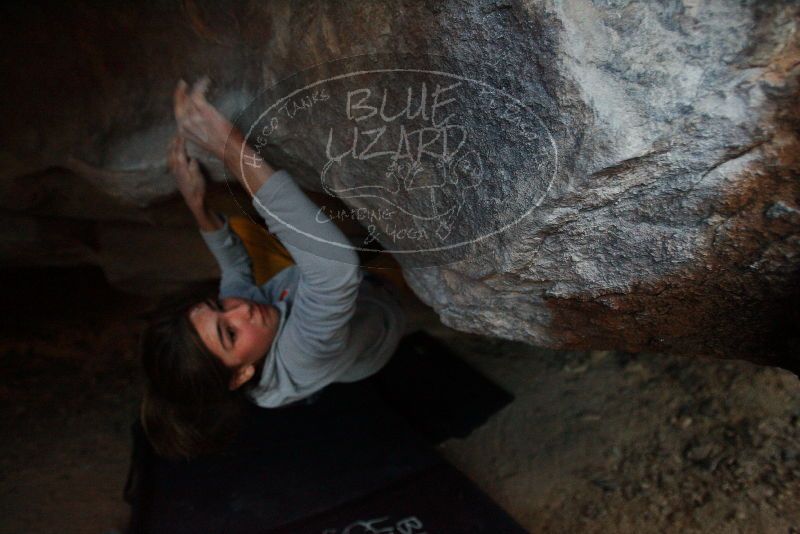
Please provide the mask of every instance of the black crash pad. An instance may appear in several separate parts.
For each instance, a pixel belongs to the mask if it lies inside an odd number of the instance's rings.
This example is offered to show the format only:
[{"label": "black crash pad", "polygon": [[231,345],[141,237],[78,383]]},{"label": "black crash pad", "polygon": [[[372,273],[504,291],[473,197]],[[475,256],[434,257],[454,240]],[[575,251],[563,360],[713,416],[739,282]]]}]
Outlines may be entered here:
[{"label": "black crash pad", "polygon": [[187,462],[171,461],[154,456],[138,421],[134,425],[133,461],[125,496],[132,506],[131,532],[164,533],[224,533],[311,532],[327,534],[445,532],[525,532],[471,483],[439,456],[431,445],[449,437],[463,437],[512,398],[463,364],[434,339],[422,332],[405,337],[391,363],[369,380],[351,384],[332,384],[310,401],[274,411],[251,406],[244,431],[228,451]]}]

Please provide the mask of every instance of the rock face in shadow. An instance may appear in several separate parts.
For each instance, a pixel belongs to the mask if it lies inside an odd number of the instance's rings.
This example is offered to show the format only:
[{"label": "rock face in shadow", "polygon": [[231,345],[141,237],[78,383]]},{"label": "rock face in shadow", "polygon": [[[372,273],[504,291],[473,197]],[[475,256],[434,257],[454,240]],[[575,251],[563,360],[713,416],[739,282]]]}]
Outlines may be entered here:
[{"label": "rock face in shadow", "polygon": [[[291,170],[307,189],[338,194],[349,207],[370,211],[392,208],[428,233],[425,249],[449,247],[445,253],[401,254],[419,244],[394,240],[398,220],[373,219],[376,243],[396,252],[409,285],[451,327],[554,347],[678,351],[748,359],[797,369],[798,271],[800,264],[800,164],[798,152],[799,7],[787,2],[714,3],[625,1],[369,2],[186,2],[148,7],[78,3],[62,12],[29,6],[5,8],[3,103],[0,194],[3,257],[16,265],[98,263],[117,286],[152,292],[214,274],[214,266],[175,197],[163,150],[172,134],[171,95],[176,79],[212,76],[211,100],[230,116],[254,111],[252,102],[265,88],[284,89],[299,81],[343,72],[341,59],[365,55],[373,68],[400,68],[413,58],[415,69],[462,75],[453,122],[468,141],[459,155],[418,167],[408,160],[387,170],[387,157],[355,158],[326,184],[326,130],[341,124],[341,94],[332,91],[330,105],[295,113],[292,124],[264,143],[264,156]],[[382,79],[395,103],[421,80],[394,76]],[[373,190],[382,178],[402,186],[406,196],[394,204]],[[217,202],[231,204],[218,163],[203,160],[212,178],[221,183]],[[350,115],[364,132],[379,126]],[[518,117],[530,119],[526,131]]]}]

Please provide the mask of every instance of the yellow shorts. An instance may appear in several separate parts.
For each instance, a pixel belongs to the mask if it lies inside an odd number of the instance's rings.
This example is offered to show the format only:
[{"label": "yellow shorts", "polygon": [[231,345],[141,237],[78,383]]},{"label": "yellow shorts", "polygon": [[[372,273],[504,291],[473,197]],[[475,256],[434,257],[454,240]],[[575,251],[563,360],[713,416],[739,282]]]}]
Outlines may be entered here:
[{"label": "yellow shorts", "polygon": [[[283,269],[294,264],[294,260],[286,249],[275,236],[262,226],[255,223],[246,217],[238,215],[228,217],[230,228],[240,237],[252,261],[254,279],[257,285],[262,285]],[[379,253],[364,264],[362,268],[380,278],[391,283],[401,292],[409,290],[402,275],[399,264],[388,253]]]}]

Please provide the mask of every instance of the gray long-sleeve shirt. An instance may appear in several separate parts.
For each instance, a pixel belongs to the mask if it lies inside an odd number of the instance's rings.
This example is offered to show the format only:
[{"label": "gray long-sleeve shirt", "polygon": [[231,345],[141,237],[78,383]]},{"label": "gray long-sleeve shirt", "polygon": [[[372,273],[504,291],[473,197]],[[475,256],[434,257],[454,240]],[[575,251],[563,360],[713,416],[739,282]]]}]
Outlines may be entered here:
[{"label": "gray long-sleeve shirt", "polygon": [[230,229],[226,219],[222,230],[200,233],[221,268],[220,298],[239,297],[277,306],[280,316],[277,332],[264,362],[259,383],[247,392],[255,403],[264,407],[278,407],[309,396],[332,382],[351,382],[370,376],[386,364],[395,350],[404,331],[407,319],[397,300],[385,290],[365,279],[359,266],[359,259],[342,233],[297,186],[287,171],[279,170],[257,191],[253,199],[254,208],[264,217],[269,229],[289,251],[296,264],[283,270],[261,286],[256,286],[252,276],[251,261],[241,241]]}]

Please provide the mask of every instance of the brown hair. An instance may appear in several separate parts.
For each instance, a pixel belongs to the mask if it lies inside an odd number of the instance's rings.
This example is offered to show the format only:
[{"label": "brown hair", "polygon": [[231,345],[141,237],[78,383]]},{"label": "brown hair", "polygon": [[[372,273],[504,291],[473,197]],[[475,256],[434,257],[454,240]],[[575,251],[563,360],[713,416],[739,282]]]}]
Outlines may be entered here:
[{"label": "brown hair", "polygon": [[189,458],[221,451],[233,441],[239,431],[247,402],[244,387],[231,391],[228,386],[234,372],[207,349],[190,321],[188,314],[190,308],[212,296],[205,286],[202,291],[190,290],[168,300],[149,316],[149,324],[141,336],[140,352],[145,378],[145,389],[140,411],[141,421],[146,435],[157,454],[170,458]]}]

